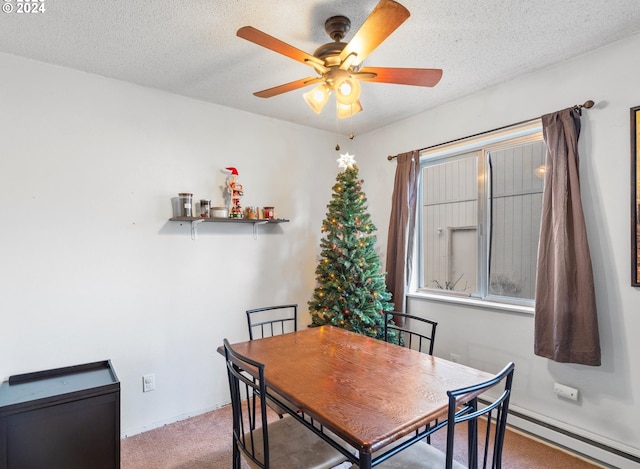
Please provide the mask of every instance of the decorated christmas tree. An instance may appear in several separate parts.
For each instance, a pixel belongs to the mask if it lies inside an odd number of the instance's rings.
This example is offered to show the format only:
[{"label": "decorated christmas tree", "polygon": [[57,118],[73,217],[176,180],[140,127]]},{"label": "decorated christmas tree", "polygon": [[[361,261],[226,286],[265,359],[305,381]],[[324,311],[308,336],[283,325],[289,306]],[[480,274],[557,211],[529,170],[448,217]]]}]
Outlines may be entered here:
[{"label": "decorated christmas tree", "polygon": [[380,273],[380,259],[374,248],[376,237],[372,234],[376,230],[367,211],[367,202],[353,157],[347,153],[338,160],[342,171],[338,174],[322,229],[326,235],[321,241],[321,258],[315,272],[317,284],[312,300],[308,304],[312,319],[311,327],[329,324],[376,338],[384,339],[384,311],[393,311],[393,304],[389,301],[392,295],[386,290],[385,273]]}]

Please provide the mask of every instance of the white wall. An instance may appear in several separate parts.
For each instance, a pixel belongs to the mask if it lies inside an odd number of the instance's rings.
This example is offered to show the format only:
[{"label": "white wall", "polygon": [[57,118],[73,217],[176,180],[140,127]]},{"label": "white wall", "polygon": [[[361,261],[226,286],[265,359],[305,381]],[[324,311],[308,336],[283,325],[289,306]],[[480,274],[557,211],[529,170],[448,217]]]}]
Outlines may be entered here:
[{"label": "white wall", "polygon": [[[584,112],[579,150],[581,154],[581,186],[594,271],[602,352],[602,366],[596,367],[556,363],[533,355],[533,316],[441,303],[413,297],[409,302],[409,310],[439,321],[435,354],[447,358],[453,353],[459,354],[465,363],[495,372],[510,359],[516,362],[515,389],[512,404],[517,408],[640,456],[640,429],[638,425],[640,385],[640,290],[630,287],[630,147],[629,108],[640,104],[640,54],[639,35],[540,72],[531,74],[429,111],[362,137],[357,149],[373,218],[379,230],[379,244],[385,247],[395,164],[386,161],[386,156],[432,145],[525,120],[593,99],[597,106]],[[555,381],[579,388],[582,398],[576,403],[558,398],[551,389]]]},{"label": "white wall", "polygon": [[[320,227],[336,176],[335,135],[80,72],[0,54],[0,221],[0,381],[14,374],[111,358],[122,385],[122,434],[131,434],[228,403],[228,387],[222,359],[215,351],[225,336],[233,341],[248,339],[245,309],[283,302],[300,303],[303,324],[310,322],[304,313],[313,288]],[[244,189],[243,205],[275,205],[278,216],[291,219],[290,223],[259,228],[258,240],[254,240],[250,225],[200,224],[198,240],[192,241],[189,226],[167,221],[172,215],[171,198],[186,190],[220,205],[224,166],[237,166]],[[155,372],[157,390],[142,394],[141,376]]]},{"label": "white wall", "polygon": [[[313,290],[321,223],[336,175],[334,135],[91,75],[0,54],[0,220],[0,379],[18,373],[111,358],[122,383],[122,432],[130,434],[228,403],[223,365],[215,350],[225,336],[237,341],[247,338],[243,310],[263,304],[294,301],[304,310]],[[597,289],[603,365],[597,368],[553,363],[532,354],[533,322],[530,316],[411,299],[410,310],[439,320],[436,355],[460,354],[463,362],[491,371],[512,359],[517,363],[514,406],[589,434],[639,455],[640,341],[640,291],[629,286],[629,108],[640,103],[640,35],[572,61],[484,91],[378,131],[357,137],[349,151],[356,154],[383,258],[395,166],[385,156],[435,144],[517,122],[592,99],[597,107],[585,112],[580,143],[582,188]],[[279,215],[292,219],[290,224],[262,228],[256,241],[249,226],[201,225],[197,241],[191,241],[189,227],[167,221],[171,214],[170,199],[183,190],[218,199],[224,166],[237,166],[245,191],[244,205],[275,205]],[[580,388],[581,398],[577,404],[559,399],[551,392],[554,380]],[[141,393],[141,375],[155,372],[157,391]]]}]

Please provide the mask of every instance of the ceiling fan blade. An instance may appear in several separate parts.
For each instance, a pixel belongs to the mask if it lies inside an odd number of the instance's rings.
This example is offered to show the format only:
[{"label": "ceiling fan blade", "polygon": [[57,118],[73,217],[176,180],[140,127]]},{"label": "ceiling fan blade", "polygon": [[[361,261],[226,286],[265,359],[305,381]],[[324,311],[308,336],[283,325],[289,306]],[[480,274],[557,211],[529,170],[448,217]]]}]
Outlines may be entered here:
[{"label": "ceiling fan blade", "polygon": [[[367,81],[428,87],[433,87],[440,81],[443,71],[439,69],[407,68],[362,67],[355,75],[358,80]],[[374,76],[366,74],[375,74]]]},{"label": "ceiling fan blade", "polygon": [[324,61],[313,56],[259,30],[250,26],[241,27],[237,32],[237,36],[290,58],[307,65],[314,66],[314,65],[324,66]]},{"label": "ceiling fan blade", "polygon": [[[408,18],[410,15],[409,11],[402,5],[392,0],[380,0],[380,1],[357,32],[341,52],[340,57],[341,68],[345,69],[352,65],[358,65]],[[345,60],[352,54],[356,55],[355,59],[346,62],[346,66],[343,68],[342,64],[345,64]]]},{"label": "ceiling fan blade", "polygon": [[257,92],[253,93],[256,97],[267,98],[271,97],[308,86],[309,85],[317,83],[323,81],[323,77],[308,77],[288,83],[264,90]]}]

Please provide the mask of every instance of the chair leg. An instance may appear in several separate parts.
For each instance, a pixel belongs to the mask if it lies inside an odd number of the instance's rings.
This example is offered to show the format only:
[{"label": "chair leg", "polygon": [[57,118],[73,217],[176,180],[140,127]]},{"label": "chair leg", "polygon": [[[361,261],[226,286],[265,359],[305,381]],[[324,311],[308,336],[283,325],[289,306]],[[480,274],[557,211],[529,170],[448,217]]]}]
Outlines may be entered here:
[{"label": "chair leg", "polygon": [[241,469],[241,455],[237,445],[234,438],[232,438],[232,444],[233,448],[232,457],[232,468],[235,469]]},{"label": "chair leg", "polygon": [[478,438],[477,419],[475,418],[468,421],[468,451],[469,467],[478,467],[478,442],[477,444]]}]

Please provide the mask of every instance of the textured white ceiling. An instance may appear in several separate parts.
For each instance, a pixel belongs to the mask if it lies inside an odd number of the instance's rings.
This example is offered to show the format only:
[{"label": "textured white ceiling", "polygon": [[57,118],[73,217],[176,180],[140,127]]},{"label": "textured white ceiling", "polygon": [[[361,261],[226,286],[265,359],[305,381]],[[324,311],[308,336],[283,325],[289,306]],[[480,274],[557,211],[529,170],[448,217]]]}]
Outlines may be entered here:
[{"label": "textured white ceiling", "polygon": [[[303,101],[301,89],[268,99],[254,97],[251,93],[315,74],[311,68],[237,37],[234,32],[241,26],[250,25],[309,53],[330,40],[324,31],[324,22],[329,16],[344,15],[352,20],[351,37],[377,4],[377,0],[42,0],[46,11],[38,14],[17,14],[18,0],[2,0],[14,9],[13,13],[0,13],[0,51],[127,81],[259,114],[331,131],[336,130],[336,117],[330,104],[317,116]],[[399,0],[411,13],[411,17],[365,60],[366,66],[442,68],[444,72],[441,82],[433,88],[363,82],[361,101],[365,111],[340,122],[340,133],[364,133],[482,89],[594,49],[640,31],[640,1],[631,0]]]}]

